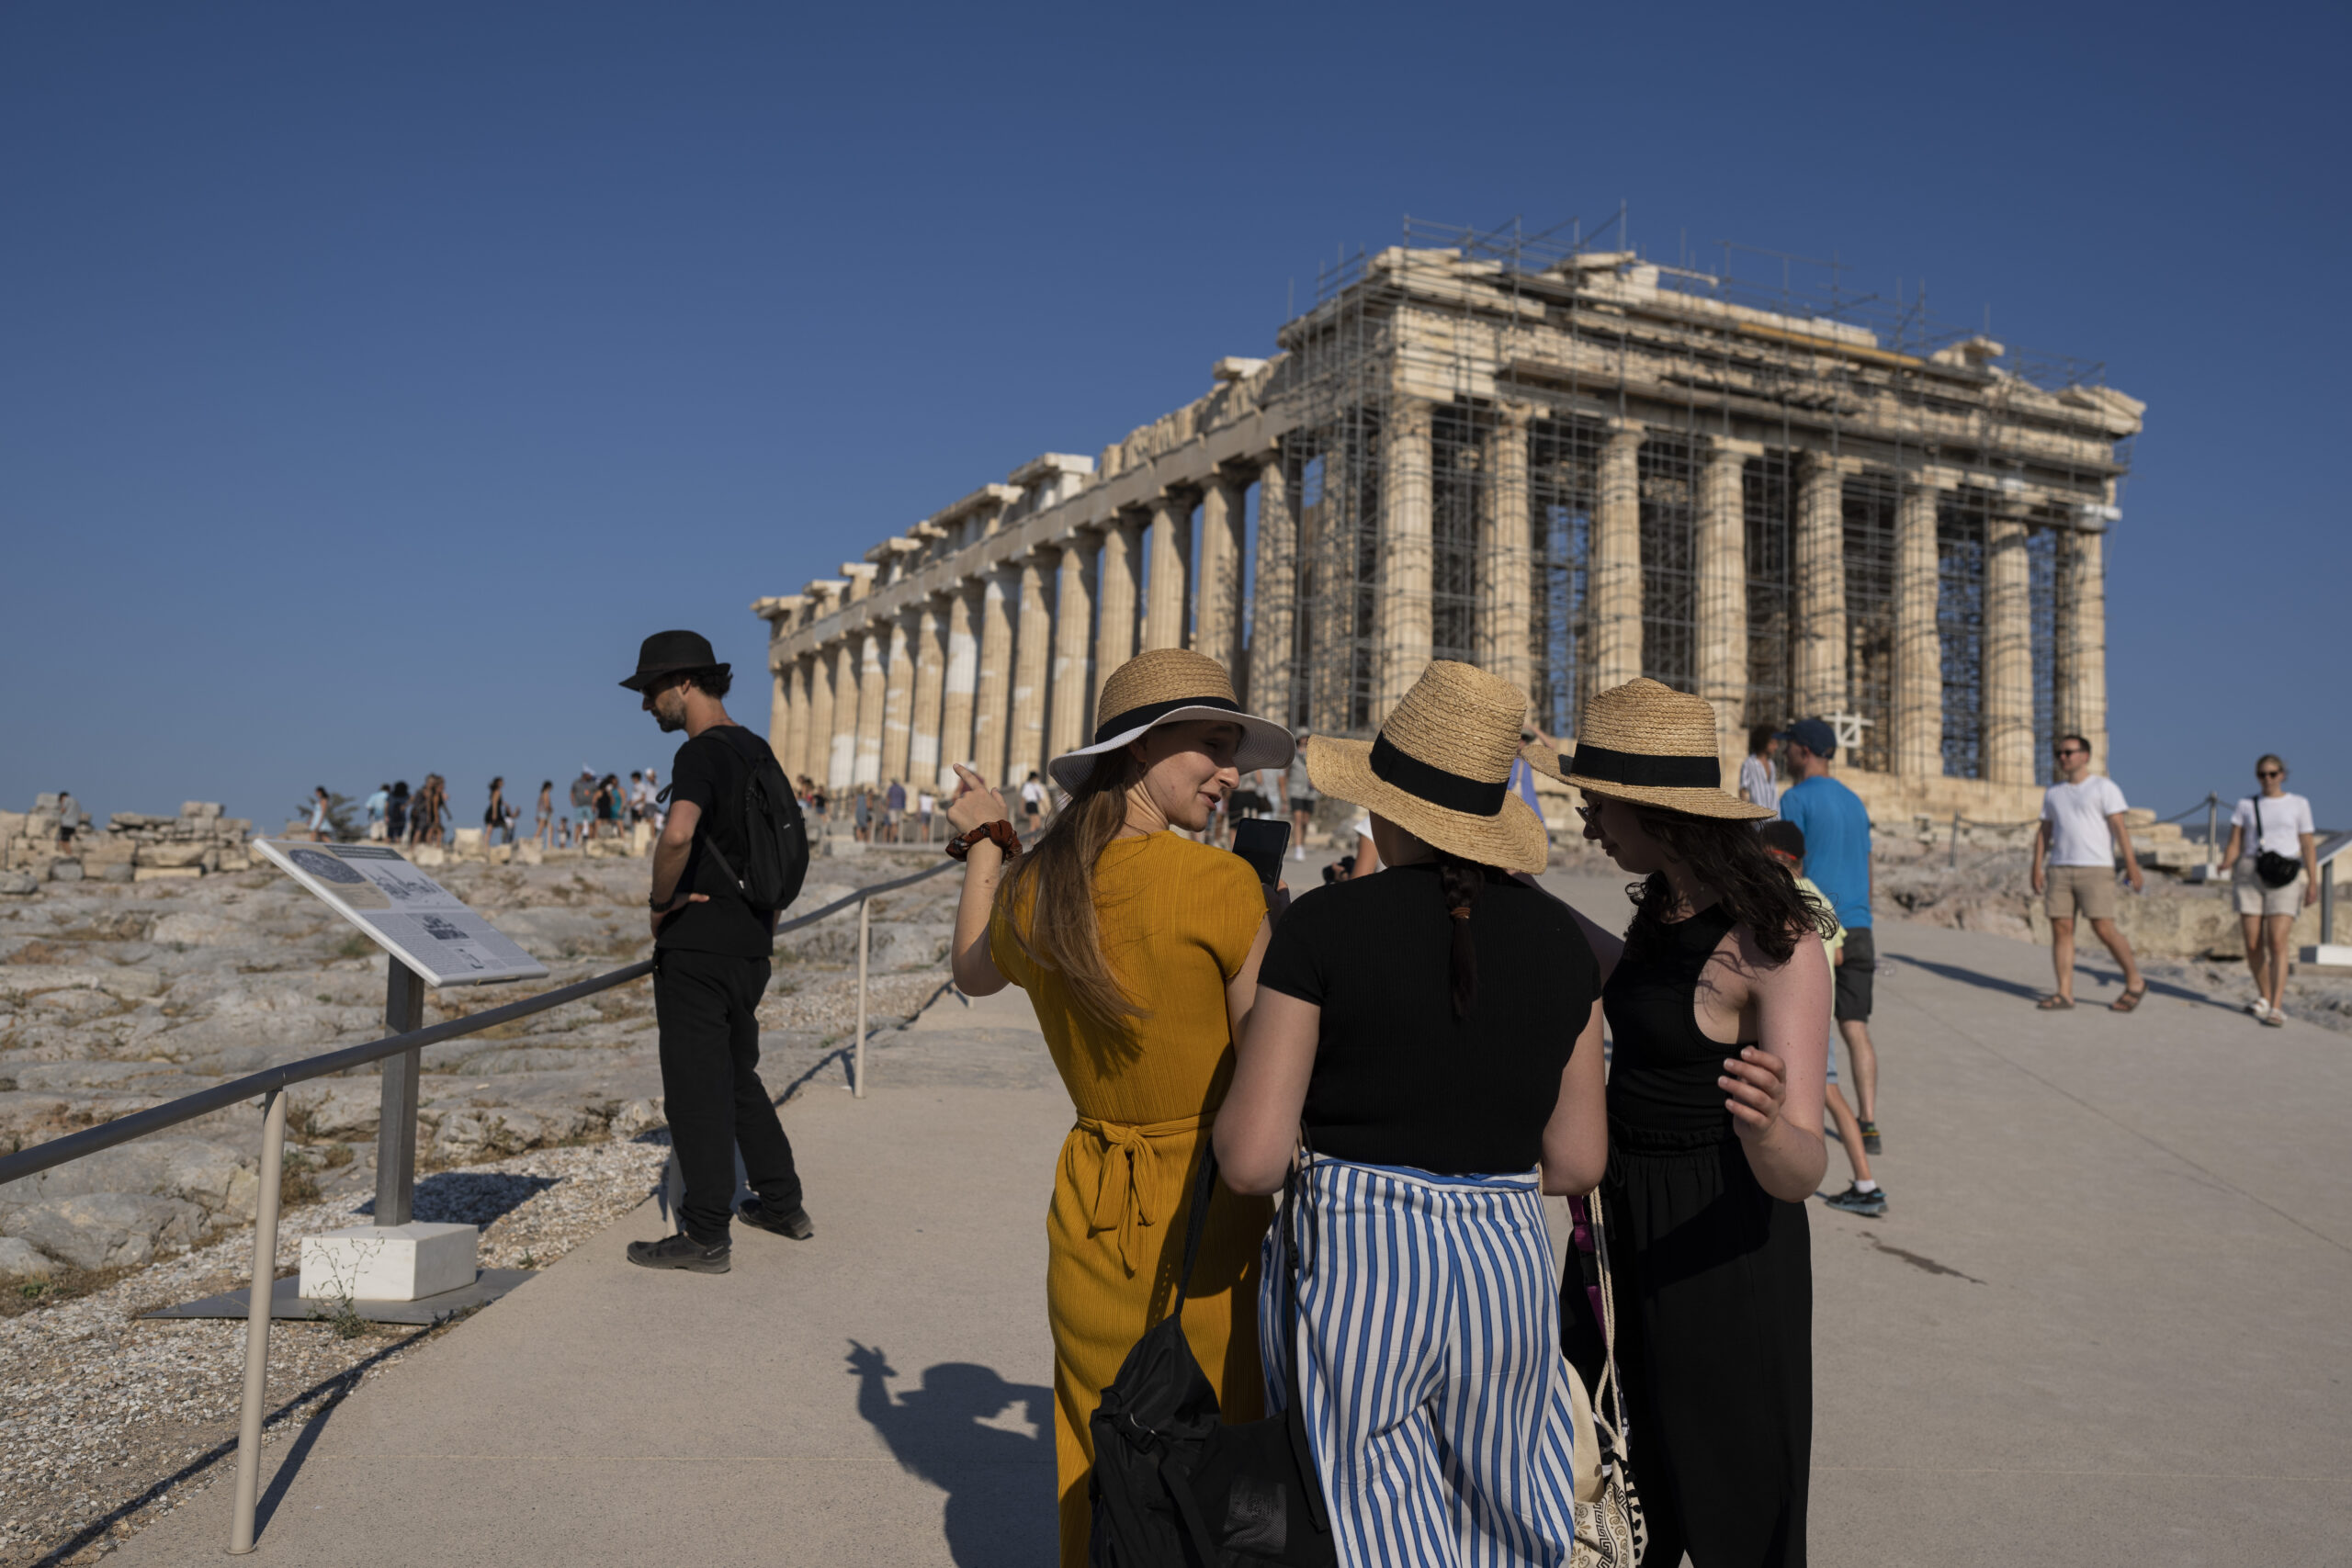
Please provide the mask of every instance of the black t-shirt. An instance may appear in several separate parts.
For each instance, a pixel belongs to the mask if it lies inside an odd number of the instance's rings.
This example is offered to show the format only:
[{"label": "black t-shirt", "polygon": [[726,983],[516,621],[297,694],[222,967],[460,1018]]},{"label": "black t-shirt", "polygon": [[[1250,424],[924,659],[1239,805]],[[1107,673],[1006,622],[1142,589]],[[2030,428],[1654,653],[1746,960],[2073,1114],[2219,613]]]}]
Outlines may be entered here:
[{"label": "black t-shirt", "polygon": [[1433,864],[1424,862],[1311,890],[1277,923],[1260,971],[1260,985],[1321,1007],[1320,1035],[1303,1116],[1313,1148],[1334,1157],[1459,1176],[1523,1172],[1539,1164],[1542,1133],[1556,1104],[1561,1076],[1600,989],[1598,964],[1567,908],[1545,894],[1495,874],[1481,891],[1469,923],[1478,970],[1478,1002],[1467,1018],[1453,1017],[1450,987],[1451,924]]},{"label": "black t-shirt", "polygon": [[743,899],[707,849],[712,840],[739,872],[748,865],[748,849],[743,801],[751,766],[740,747],[766,744],[738,725],[710,728],[680,746],[673,760],[671,805],[692,802],[701,812],[679,887],[709,895],[709,902],[686,906],[664,921],[655,945],[742,957],[769,958],[774,944],[775,911],[754,908]]}]

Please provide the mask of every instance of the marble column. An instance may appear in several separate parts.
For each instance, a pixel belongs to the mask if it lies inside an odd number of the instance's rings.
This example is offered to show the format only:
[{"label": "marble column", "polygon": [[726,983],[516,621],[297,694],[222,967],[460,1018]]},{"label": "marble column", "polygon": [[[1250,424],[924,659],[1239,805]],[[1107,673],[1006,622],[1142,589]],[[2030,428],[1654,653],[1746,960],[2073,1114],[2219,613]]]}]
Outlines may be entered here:
[{"label": "marble column", "polygon": [[1033,552],[1018,561],[1018,618],[1012,654],[1011,716],[1006,780],[1013,784],[1044,768],[1046,679],[1054,624],[1053,608],[1047,588],[1056,566],[1050,557]]},{"label": "marble column", "polygon": [[976,626],[978,581],[967,579],[946,593],[944,601],[945,660],[943,687],[940,782],[943,789],[954,788],[953,764],[973,761],[972,723],[978,667],[978,645]]},{"label": "marble column", "polygon": [[1983,638],[1984,752],[1984,778],[1996,784],[2032,784],[2035,774],[2030,558],[2025,524],[2019,518],[1996,512],[1987,517]]},{"label": "marble column", "polygon": [[1193,503],[1190,491],[1165,491],[1148,504],[1149,574],[1142,635],[1142,651],[1185,647],[1191,566],[1191,515]]},{"label": "marble column", "polygon": [[809,697],[808,718],[803,732],[801,749],[793,775],[796,784],[803,773],[814,782],[824,783],[829,773],[828,756],[833,725],[834,705],[832,664],[824,650],[820,649],[805,659]]},{"label": "marble column", "polygon": [[1619,686],[1640,676],[1642,666],[1643,584],[1640,541],[1639,452],[1645,431],[1636,423],[1613,422],[1603,445],[1600,460],[1588,560],[1588,594],[1591,674],[1586,696]]},{"label": "marble column", "polygon": [[2062,583],[2063,679],[2059,705],[2064,729],[2082,735],[2091,746],[2094,769],[2107,772],[2108,754],[2103,555],[2104,520],[2088,520],[2066,535],[2061,543],[2067,552]]},{"label": "marble column", "polygon": [[981,587],[978,678],[974,699],[972,748],[976,771],[990,785],[1005,783],[1013,633],[1012,596],[1017,592],[1018,576],[1012,568],[1000,567],[988,571]]},{"label": "marble column", "polygon": [[1409,690],[1430,662],[1433,642],[1430,408],[1423,400],[1399,398],[1392,403],[1380,435],[1378,662],[1374,678],[1374,721],[1378,723]]},{"label": "marble column", "polygon": [[932,788],[937,784],[941,767],[941,711],[945,669],[945,649],[943,617],[937,598],[926,598],[917,610],[914,646],[914,675],[910,722],[910,746],[906,777],[916,788]]},{"label": "marble column", "polygon": [[888,677],[886,660],[888,634],[883,624],[874,623],[861,633],[862,649],[859,665],[859,695],[853,784],[859,786],[879,783]]},{"label": "marble column", "polygon": [[781,767],[788,766],[785,761],[790,750],[792,729],[795,718],[791,665],[785,663],[772,667],[772,689],[770,727],[767,737],[769,744]]},{"label": "marble column", "polygon": [[1060,550],[1056,594],[1056,620],[1048,705],[1048,758],[1080,748],[1091,739],[1093,719],[1089,678],[1093,595],[1089,575],[1090,561],[1100,547],[1098,536],[1079,530],[1065,540]]},{"label": "marble column", "polygon": [[826,783],[834,793],[846,789],[852,784],[855,759],[860,688],[858,660],[861,639],[855,633],[846,635],[832,646],[832,681],[835,696],[831,730],[829,741]]},{"label": "marble column", "polygon": [[1747,583],[1744,472],[1747,460],[1761,449],[1741,442],[1717,440],[1710,447],[1700,480],[1696,528],[1696,673],[1698,691],[1715,709],[1719,755],[1735,766],[1745,750],[1747,649]]},{"label": "marble column", "polygon": [[1478,661],[1484,669],[1528,691],[1532,682],[1532,529],[1528,479],[1528,431],[1532,410],[1524,404],[1503,404],[1496,410],[1481,436],[1478,523],[1479,603],[1476,627]]},{"label": "marble column", "polygon": [[1098,558],[1097,623],[1092,695],[1098,697],[1102,684],[1136,654],[1137,569],[1140,550],[1139,525],[1126,514],[1120,514],[1106,526]]},{"label": "marble column", "polygon": [[1214,475],[1202,492],[1196,615],[1193,648],[1224,665],[1239,682],[1243,604],[1243,555],[1246,522],[1246,484],[1221,471]]},{"label": "marble column", "polygon": [[1842,490],[1845,463],[1826,454],[1809,453],[1801,466],[1793,546],[1796,600],[1795,679],[1800,716],[1824,716],[1848,709]]},{"label": "marble column", "polygon": [[1939,592],[1938,488],[1921,477],[1905,479],[1898,502],[1895,556],[1894,744],[1891,749],[1896,775],[1910,778],[1940,777],[1943,772],[1941,642],[1937,623]]},{"label": "marble column", "polygon": [[910,781],[910,728],[914,668],[912,611],[902,611],[888,622],[885,696],[880,761],[881,783]]},{"label": "marble column", "polygon": [[1261,455],[1258,463],[1259,514],[1255,560],[1253,565],[1248,680],[1245,700],[1251,710],[1286,725],[1293,723],[1292,661],[1296,589],[1297,528],[1283,453],[1279,448]]}]

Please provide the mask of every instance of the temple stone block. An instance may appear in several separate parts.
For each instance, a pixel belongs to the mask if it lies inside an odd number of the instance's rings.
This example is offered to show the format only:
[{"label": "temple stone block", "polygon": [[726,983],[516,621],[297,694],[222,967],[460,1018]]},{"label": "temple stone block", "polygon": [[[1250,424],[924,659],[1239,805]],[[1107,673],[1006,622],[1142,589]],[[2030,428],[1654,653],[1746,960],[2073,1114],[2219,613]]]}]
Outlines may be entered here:
[{"label": "temple stone block", "polygon": [[791,765],[788,760],[792,750],[793,731],[796,721],[796,697],[793,668],[788,664],[775,671],[772,686],[771,716],[768,740],[780,767],[789,774]]},{"label": "temple stone block", "polygon": [[901,614],[888,623],[879,778],[884,782],[905,781],[909,776],[911,707],[914,668],[913,638],[907,616]]},{"label": "temple stone block", "polygon": [[1912,778],[1939,778],[1942,773],[1942,692],[1941,643],[1937,624],[1939,560],[1937,537],[1938,490],[1932,483],[1905,482],[1898,502],[1895,561],[1894,738],[1891,750],[1896,774]]},{"label": "temple stone block", "polygon": [[1192,497],[1188,492],[1164,491],[1149,504],[1149,574],[1142,637],[1142,651],[1185,647],[1189,594]]},{"label": "temple stone block", "polygon": [[1091,729],[1089,640],[1093,615],[1093,596],[1090,570],[1100,545],[1097,536],[1080,530],[1063,544],[1058,561],[1056,597],[1056,628],[1051,666],[1047,755],[1059,755],[1085,745]]},{"label": "temple stone block", "polygon": [[1827,454],[1807,453],[1800,470],[1793,546],[1796,595],[1795,682],[1800,716],[1830,715],[1848,708],[1846,596],[1843,549],[1843,488],[1846,462]]},{"label": "temple stone block", "polygon": [[852,784],[856,786],[879,783],[888,677],[886,663],[887,632],[881,626],[871,626],[860,634],[859,690],[858,717]]},{"label": "temple stone block", "polygon": [[854,633],[842,638],[832,649],[832,683],[835,696],[828,750],[827,781],[830,790],[838,791],[851,787],[855,760],[860,686],[858,658],[862,638]]},{"label": "temple stone block", "polygon": [[1590,686],[1584,694],[1611,689],[1641,675],[1643,608],[1638,458],[1644,433],[1640,426],[1620,423],[1611,427],[1600,453],[1588,566],[1589,620],[1592,647]]},{"label": "temple stone block", "polygon": [[978,642],[975,628],[974,584],[967,582],[951,591],[944,599],[946,659],[943,688],[939,782],[942,790],[952,790],[955,784],[953,763],[973,761],[973,717],[979,661]]},{"label": "temple stone block", "polygon": [[1012,597],[1018,590],[1016,570],[1007,568],[989,572],[984,580],[979,598],[980,611],[978,669],[974,700],[972,752],[976,773],[993,786],[1005,779],[1013,633]]},{"label": "temple stone block", "polygon": [[943,620],[937,600],[926,598],[916,611],[914,647],[915,666],[910,722],[910,745],[906,778],[919,787],[932,787],[938,780],[941,761],[940,739],[941,708],[944,681],[945,648],[943,633]]},{"label": "temple stone block", "polygon": [[1286,723],[1291,721],[1291,667],[1296,582],[1297,527],[1282,453],[1278,448],[1259,457],[1259,518],[1254,567],[1246,703],[1255,711]]},{"label": "temple stone block", "polygon": [[1735,768],[1744,752],[1748,652],[1744,474],[1747,462],[1762,450],[1747,443],[1717,440],[1710,448],[1701,476],[1696,512],[1695,671],[1698,693],[1714,706],[1720,756]]},{"label": "temple stone block", "polygon": [[1193,649],[1216,660],[1238,677],[1243,605],[1243,556],[1246,513],[1246,485],[1220,470],[1203,489],[1200,504],[1201,519]]},{"label": "temple stone block", "polygon": [[1007,783],[1016,782],[1044,768],[1046,675],[1054,624],[1048,587],[1054,564],[1036,554],[1023,556],[1018,566],[1018,622],[1013,649],[1010,724],[1005,774]]},{"label": "temple stone block", "polygon": [[1096,649],[1093,677],[1094,693],[1090,693],[1090,710],[1103,681],[1136,654],[1136,592],[1140,547],[1140,526],[1131,518],[1122,513],[1105,528],[1099,555]]},{"label": "temple stone block", "polygon": [[1430,410],[1424,400],[1407,399],[1395,401],[1381,433],[1378,647],[1373,717],[1383,718],[1415,683],[1431,658],[1433,635],[1430,447]]},{"label": "temple stone block", "polygon": [[2035,773],[2030,587],[2030,576],[2025,524],[2016,517],[1996,514],[1987,519],[1984,614],[1984,774],[1993,784],[2033,784]]},{"label": "temple stone block", "polygon": [[826,782],[829,774],[829,756],[834,719],[833,672],[831,660],[821,648],[807,660],[809,697],[808,709],[796,778],[804,773],[816,782]]},{"label": "temple stone block", "polygon": [[2061,623],[2061,678],[2058,694],[2060,729],[2081,734],[2091,746],[2094,769],[2104,773],[2108,768],[2107,694],[2105,676],[2105,614],[2103,562],[2103,521],[2071,531],[2063,541],[2066,553],[2062,579]]},{"label": "temple stone block", "polygon": [[1525,690],[1532,684],[1532,532],[1527,467],[1529,425],[1532,411],[1525,404],[1505,404],[1498,410],[1481,437],[1478,506],[1479,601],[1476,626],[1478,661],[1484,668]]}]

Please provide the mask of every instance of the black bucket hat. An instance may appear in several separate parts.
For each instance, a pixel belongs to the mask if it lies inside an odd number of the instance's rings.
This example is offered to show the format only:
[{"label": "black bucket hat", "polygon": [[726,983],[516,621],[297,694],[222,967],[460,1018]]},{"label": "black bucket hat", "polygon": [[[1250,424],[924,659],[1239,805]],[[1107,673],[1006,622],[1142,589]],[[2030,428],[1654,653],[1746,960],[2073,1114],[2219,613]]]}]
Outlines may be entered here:
[{"label": "black bucket hat", "polygon": [[637,671],[618,683],[626,688],[640,692],[666,676],[684,671],[713,670],[724,675],[731,666],[718,660],[709,641],[701,635],[685,629],[658,632],[642,641]]}]

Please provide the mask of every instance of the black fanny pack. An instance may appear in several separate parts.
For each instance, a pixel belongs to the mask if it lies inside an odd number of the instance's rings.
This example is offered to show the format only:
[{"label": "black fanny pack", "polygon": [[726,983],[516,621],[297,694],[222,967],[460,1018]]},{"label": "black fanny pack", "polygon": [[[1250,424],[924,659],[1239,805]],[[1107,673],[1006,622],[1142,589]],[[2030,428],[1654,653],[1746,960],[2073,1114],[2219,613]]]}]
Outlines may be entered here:
[{"label": "black fanny pack", "polygon": [[2266,886],[2272,888],[2283,888],[2292,884],[2303,870],[2301,860],[2276,852],[2258,848],[2263,835],[2258,795],[2253,799],[2257,852],[2254,858],[2256,877]]}]

